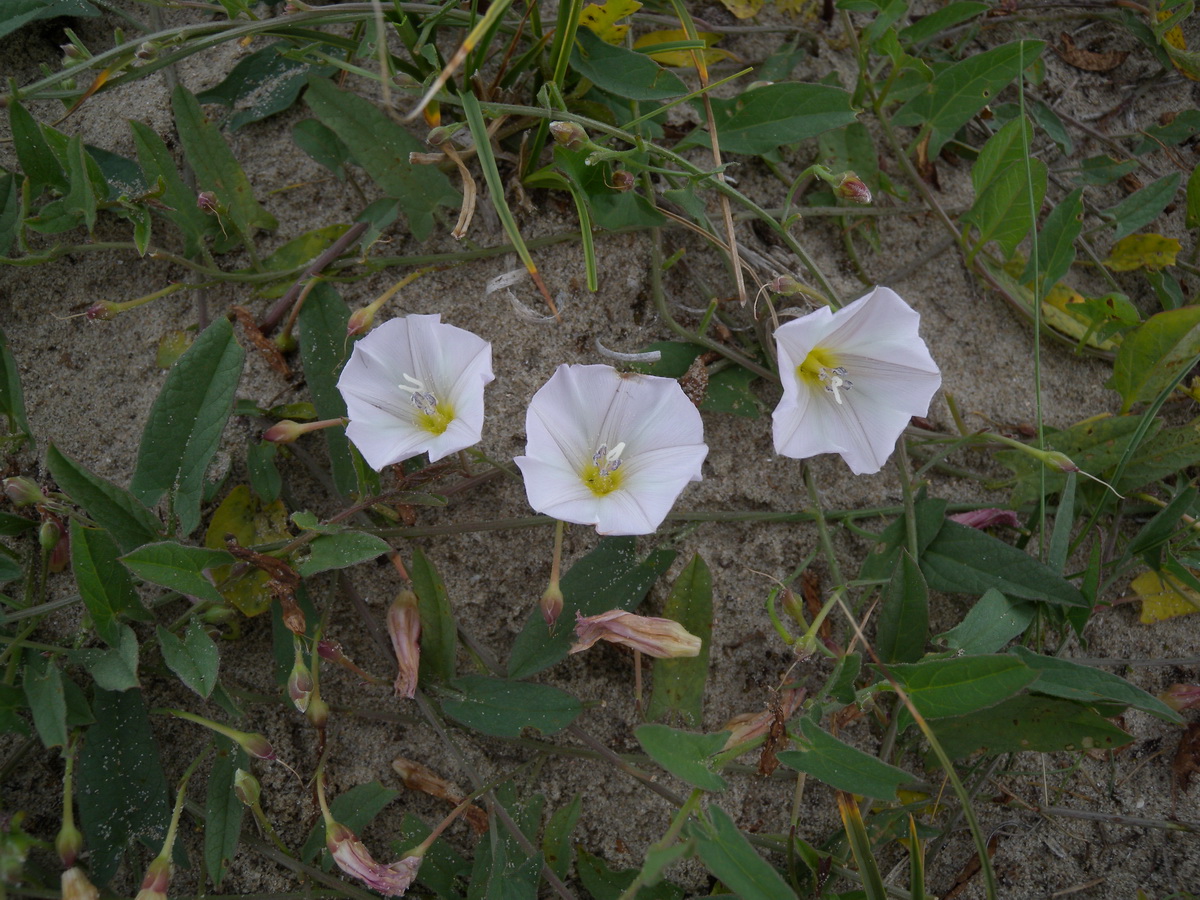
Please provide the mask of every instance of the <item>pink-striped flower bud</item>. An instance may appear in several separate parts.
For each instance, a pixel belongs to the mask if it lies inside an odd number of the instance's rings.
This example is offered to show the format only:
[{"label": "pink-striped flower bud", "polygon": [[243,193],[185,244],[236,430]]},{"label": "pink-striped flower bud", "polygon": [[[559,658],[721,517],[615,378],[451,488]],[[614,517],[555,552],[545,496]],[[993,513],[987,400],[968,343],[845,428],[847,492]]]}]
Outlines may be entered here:
[{"label": "pink-striped flower bud", "polygon": [[550,132],[557,143],[569,150],[576,151],[583,149],[590,141],[586,132],[582,127],[575,123],[559,121],[552,121],[549,126]]},{"label": "pink-striped flower bud", "polygon": [[841,175],[840,179],[835,186],[835,192],[838,197],[862,205],[869,205],[872,201],[872,195],[868,186],[853,171],[847,171]]},{"label": "pink-striped flower bud", "polygon": [[17,476],[4,479],[3,484],[4,492],[14,506],[20,508],[45,504],[50,502],[48,497],[43,493],[35,481],[30,478],[22,476]]},{"label": "pink-striped flower bud", "polygon": [[702,639],[690,633],[677,622],[663,618],[641,616],[618,609],[585,618],[577,612],[576,633],[580,640],[570,649],[570,653],[582,652],[601,640],[626,646],[655,658],[691,657],[698,656],[702,646]]},{"label": "pink-striped flower bud", "polygon": [[154,859],[148,867],[140,889],[134,900],[166,900],[167,892],[171,880],[172,868],[169,858],[160,857]]},{"label": "pink-striped flower bud", "polygon": [[55,848],[60,860],[65,867],[72,867],[83,847],[84,839],[82,834],[73,823],[64,823],[57,835],[55,841]]},{"label": "pink-striped flower bud", "polygon": [[292,443],[306,432],[304,426],[300,423],[290,420],[282,420],[267,429],[262,436],[264,440],[276,443]]},{"label": "pink-striped flower bud", "polygon": [[558,583],[556,582],[549,586],[540,599],[539,606],[545,622],[548,628],[553,629],[564,607],[564,597]]},{"label": "pink-striped flower bud", "polygon": [[100,301],[88,307],[84,314],[85,318],[90,321],[105,321],[110,320],[116,316],[121,310],[119,305],[111,301]]},{"label": "pink-striped flower bud", "polygon": [[1177,712],[1200,708],[1200,684],[1189,684],[1177,683],[1172,685],[1159,695],[1159,699]]},{"label": "pink-striped flower bud", "polygon": [[211,191],[202,191],[197,194],[196,203],[198,209],[203,212],[210,215],[219,213],[221,209],[219,201],[215,193]]},{"label": "pink-striped flower bud", "polygon": [[297,640],[295,650],[293,667],[287,683],[288,694],[298,712],[304,713],[308,710],[314,687],[312,674],[305,662]]},{"label": "pink-striped flower bud", "polygon": [[240,802],[249,807],[253,807],[259,803],[261,792],[261,783],[253,774],[240,768],[235,771],[234,786],[234,791]]},{"label": "pink-striped flower bud", "polygon": [[414,698],[418,682],[420,653],[419,642],[421,630],[417,596],[413,591],[405,589],[397,595],[387,614],[387,628],[397,660],[398,672],[394,685],[396,696]]},{"label": "pink-striped flower bud", "polygon": [[996,508],[981,508],[981,509],[950,515],[949,519],[963,525],[981,530],[989,527],[1004,526],[1019,529],[1022,524],[1014,511]]}]

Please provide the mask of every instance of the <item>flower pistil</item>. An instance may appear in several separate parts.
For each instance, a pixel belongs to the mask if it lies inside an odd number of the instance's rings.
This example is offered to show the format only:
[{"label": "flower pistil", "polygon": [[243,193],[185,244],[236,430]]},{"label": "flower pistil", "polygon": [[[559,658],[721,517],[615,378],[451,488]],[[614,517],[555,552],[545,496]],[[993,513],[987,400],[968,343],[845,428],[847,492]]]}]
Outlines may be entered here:
[{"label": "flower pistil", "polygon": [[823,386],[825,391],[831,393],[838,406],[844,402],[840,391],[849,389],[854,383],[847,378],[848,370],[839,361],[831,351],[819,346],[812,349],[796,371],[799,378],[813,388]]}]

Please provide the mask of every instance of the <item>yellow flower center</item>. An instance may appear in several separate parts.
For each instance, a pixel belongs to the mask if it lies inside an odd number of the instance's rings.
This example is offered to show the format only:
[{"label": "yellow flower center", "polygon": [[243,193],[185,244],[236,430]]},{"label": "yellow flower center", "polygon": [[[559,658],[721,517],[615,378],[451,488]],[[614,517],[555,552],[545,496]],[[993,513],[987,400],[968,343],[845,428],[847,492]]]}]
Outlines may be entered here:
[{"label": "yellow flower center", "polygon": [[443,434],[455,417],[454,406],[448,402],[439,401],[435,394],[426,390],[422,381],[406,373],[403,378],[410,383],[397,385],[400,390],[410,395],[410,400],[417,411],[415,421],[418,427],[435,435]]},{"label": "yellow flower center", "polygon": [[817,346],[810,351],[803,362],[796,369],[796,373],[802,384],[814,390],[821,388],[830,393],[837,404],[841,405],[843,401],[842,392],[850,389],[852,383],[847,377],[847,369],[839,363],[837,356],[827,348]]},{"label": "yellow flower center", "polygon": [[600,446],[588,464],[584,466],[581,475],[583,481],[596,497],[602,497],[619,489],[623,479],[620,467],[622,462],[620,455],[626,446],[622,441],[609,450],[605,443]]}]

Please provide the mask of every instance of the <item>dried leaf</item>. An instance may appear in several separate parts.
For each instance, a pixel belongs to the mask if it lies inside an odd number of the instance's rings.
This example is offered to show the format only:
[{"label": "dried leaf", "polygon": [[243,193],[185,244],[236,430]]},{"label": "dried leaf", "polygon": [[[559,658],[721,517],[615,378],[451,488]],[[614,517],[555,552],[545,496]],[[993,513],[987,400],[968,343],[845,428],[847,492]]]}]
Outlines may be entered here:
[{"label": "dried leaf", "polygon": [[1177,255],[1182,249],[1181,244],[1178,240],[1153,233],[1130,235],[1113,244],[1108,257],[1102,262],[1106,267],[1117,272],[1131,271],[1141,268],[1157,271],[1165,267],[1175,265]]},{"label": "dried leaf", "polygon": [[1078,47],[1070,34],[1063,32],[1060,36],[1060,46],[1055,48],[1058,53],[1068,64],[1080,69],[1093,72],[1107,72],[1119,66],[1128,57],[1128,51],[1095,52]]},{"label": "dried leaf", "polygon": [[1185,793],[1188,791],[1192,774],[1200,771],[1200,723],[1190,723],[1181,738],[1171,765],[1173,779],[1172,786],[1173,792],[1176,788]]},{"label": "dried leaf", "polygon": [[234,306],[231,310],[236,320],[241,326],[245,335],[255,346],[260,352],[270,367],[284,378],[290,378],[291,371],[278,345],[266,337],[259,328],[253,315],[245,308],[241,306]]},{"label": "dried leaf", "polygon": [[[425,793],[435,798],[444,800],[455,806],[463,802],[465,794],[459,787],[439,776],[430,768],[404,757],[398,757],[393,760],[392,766],[408,789]],[[486,813],[479,807],[473,804],[465,809],[463,815],[470,826],[478,835],[488,830],[488,821]]]},{"label": "dried leaf", "polygon": [[1139,621],[1144,624],[1150,624],[1183,615],[1200,612],[1200,595],[1168,575],[1165,580],[1160,572],[1148,571],[1134,580],[1131,587],[1142,601],[1142,609]]},{"label": "dried leaf", "polygon": [[699,409],[707,394],[709,380],[707,368],[705,364],[705,355],[701,354],[693,361],[686,372],[679,380],[680,385],[688,399]]}]

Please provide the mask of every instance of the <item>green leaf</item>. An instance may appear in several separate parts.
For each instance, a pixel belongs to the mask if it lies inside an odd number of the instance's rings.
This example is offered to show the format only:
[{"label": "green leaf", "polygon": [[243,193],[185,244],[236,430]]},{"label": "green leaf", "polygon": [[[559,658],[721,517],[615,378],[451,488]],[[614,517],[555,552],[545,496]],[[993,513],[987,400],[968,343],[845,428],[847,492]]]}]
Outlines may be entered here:
[{"label": "green leaf", "polygon": [[247,444],[246,455],[246,465],[251,486],[264,505],[269,505],[279,498],[283,481],[275,464],[275,459],[278,453],[278,446],[273,442],[261,440],[252,440]]},{"label": "green leaf", "polygon": [[171,816],[167,785],[140,691],[112,692],[97,688],[93,708],[96,723],[89,728],[79,757],[76,783],[82,830],[89,850],[88,869],[93,881],[103,885],[115,875],[129,841],[137,839],[157,853],[161,848]]},{"label": "green leaf", "polygon": [[1032,228],[1046,191],[1048,171],[1044,163],[1035,159],[1029,159],[1027,168],[1024,162],[1012,164],[997,175],[975,202],[970,210],[961,217],[963,221],[976,226],[980,234],[972,253],[978,252],[988,241],[996,241],[1005,259],[1012,257],[1017,246]]},{"label": "green leaf", "polygon": [[1077,588],[1047,566],[1023,551],[979,530],[947,521],[921,556],[921,568],[929,587],[935,590],[981,595],[990,588],[995,587],[1009,596],[1069,606],[1084,606],[1087,602]]},{"label": "green leaf", "polygon": [[19,515],[0,511],[0,536],[18,536],[34,530],[38,527],[37,522]]},{"label": "green leaf", "polygon": [[[356,786],[340,794],[330,802],[330,810],[334,820],[358,834],[400,793],[396,790],[385,788],[377,780],[369,783]],[[311,862],[326,848],[324,818],[318,817],[316,823],[304,844],[300,854],[302,861]],[[326,857],[325,863],[333,862]]]},{"label": "green leaf", "polygon": [[554,158],[557,165],[580,193],[585,197],[595,223],[598,227],[612,230],[654,227],[666,224],[666,217],[636,191],[621,192],[609,187],[610,168],[607,164],[589,165],[586,160],[590,154],[588,150],[572,151],[556,145],[554,149]]},{"label": "green leaf", "polygon": [[99,14],[98,10],[86,0],[6,0],[0,7],[0,39],[33,21],[67,16],[76,17],[93,17]]},{"label": "green leaf", "polygon": [[1027,119],[1017,117],[1003,126],[984,144],[971,168],[971,177],[975,195],[979,197],[1004,172],[1014,165],[1023,163],[1029,155],[1029,148],[1032,130]]},{"label": "green leaf", "polygon": [[954,134],[1016,78],[1024,68],[1032,65],[1040,55],[1045,42],[1025,40],[1012,42],[966,58],[939,71],[924,93],[911,100],[894,115],[894,124],[927,127],[929,131],[928,158],[935,159]]},{"label": "green leaf", "polygon": [[9,103],[9,120],[14,150],[23,173],[29,184],[29,196],[36,200],[48,186],[61,195],[68,191],[68,177],[51,150],[39,123],[19,102],[14,100]]},{"label": "green leaf", "polygon": [[796,894],[775,869],[763,860],[728,815],[718,806],[710,805],[707,810],[707,817],[698,823],[689,823],[687,831],[695,838],[698,860],[740,900],[795,900]]},{"label": "green leaf", "polygon": [[1186,212],[1185,219],[1186,227],[1190,229],[1200,228],[1200,165],[1196,165],[1189,177],[1186,187]]},{"label": "green leaf", "polygon": [[673,775],[691,785],[710,792],[721,791],[727,787],[726,781],[712,769],[711,757],[722,750],[728,736],[727,732],[704,734],[693,733],[656,724],[646,724],[635,729],[635,736],[645,752],[656,762]]},{"label": "green leaf", "polygon": [[93,649],[71,651],[69,655],[73,661],[84,666],[98,687],[106,691],[123,692],[139,686],[137,674],[139,647],[136,636],[130,626],[119,624],[117,638],[112,648],[107,650]]},{"label": "green leaf", "polygon": [[915,662],[923,656],[928,638],[928,589],[918,565],[905,549],[883,597],[878,619],[875,646],[883,662]]},{"label": "green leaf", "polygon": [[22,215],[22,194],[23,180],[0,167],[0,257],[6,257],[23,230]]},{"label": "green leaf", "polygon": [[0,734],[15,734],[27,737],[30,733],[28,725],[19,713],[28,706],[23,689],[14,686],[0,683]]},{"label": "green leaf", "polygon": [[546,864],[561,879],[567,879],[571,860],[571,835],[578,823],[582,810],[582,798],[580,794],[576,794],[568,805],[556,809],[549,819],[543,832],[542,843],[543,854]]},{"label": "green leaf", "polygon": [[290,107],[298,97],[310,72],[318,76],[331,74],[333,67],[316,67],[306,62],[289,58],[283,54],[291,46],[286,42],[282,41],[269,45],[240,60],[218,85],[195,96],[200,103],[221,103],[235,110],[226,123],[230,132],[235,132],[243,126],[266,118]]},{"label": "green leaf", "polygon": [[67,706],[62,676],[54,661],[34,653],[25,669],[23,684],[24,691],[37,733],[46,748],[66,747],[68,743],[67,716]]},{"label": "green leaf", "polygon": [[1126,335],[1119,348],[1112,376],[1106,384],[1122,396],[1122,413],[1128,412],[1135,403],[1152,401],[1173,382],[1183,368],[1190,368],[1200,350],[1200,306],[1188,306],[1178,309],[1163,311],[1152,316],[1140,326]]},{"label": "green leaf", "polygon": [[152,408],[142,436],[131,486],[132,493],[145,505],[152,506],[166,493],[172,493],[174,511],[184,535],[191,533],[199,523],[205,472],[220,443],[225,424],[230,414],[245,355],[234,337],[231,322],[221,316],[203,332],[170,371]]},{"label": "green leaf", "polygon": [[256,229],[273,230],[278,227],[277,220],[254,199],[253,189],[246,175],[215,126],[208,122],[195,96],[180,84],[172,93],[172,105],[181,142],[188,160],[196,176],[197,189],[212,191],[227,209],[229,217],[243,241],[249,243]]},{"label": "green leaf", "polygon": [[391,550],[390,546],[384,539],[362,532],[348,531],[340,533],[319,536],[308,544],[309,556],[296,566],[297,571],[303,578],[328,570],[344,568],[373,559]]},{"label": "green leaf", "polygon": [[1065,277],[1076,257],[1075,241],[1081,232],[1083,210],[1082,189],[1077,189],[1052,208],[1038,234],[1037,255],[1031,256],[1021,280],[1028,283],[1038,279],[1042,283],[1041,294]]},{"label": "green leaf", "polygon": [[576,34],[576,45],[571,52],[571,66],[601,89],[623,98],[638,101],[668,99],[688,93],[688,88],[675,74],[661,66],[645,54],[607,43],[587,28],[580,28]]},{"label": "green leaf", "polygon": [[205,868],[214,890],[218,889],[233,860],[240,839],[242,820],[246,808],[234,791],[236,769],[248,767],[248,757],[241,747],[228,738],[219,735],[216,739],[217,754],[207,779],[204,827],[204,852]]},{"label": "green leaf", "polygon": [[167,541],[144,546],[121,558],[122,562],[139,577],[146,581],[177,591],[182,594],[222,604],[225,600],[204,574],[206,570],[235,562],[234,557],[226,551],[183,545],[176,542]]},{"label": "green leaf", "polygon": [[596,549],[577,562],[561,579],[560,586],[564,596],[564,608],[554,633],[550,635],[539,609],[531,610],[524,628],[515,641],[508,664],[508,676],[515,679],[526,678],[551,666],[565,658],[574,639],[574,623],[577,612],[585,617],[614,609],[632,610],[640,603],[654,583],[666,570],[675,557],[675,551],[658,549],[639,562],[635,553],[636,543],[633,537],[607,537],[602,539]]},{"label": "green leaf", "polygon": [[7,339],[0,329],[0,414],[6,417],[9,431],[17,431],[24,435],[26,439],[32,442],[32,435],[26,415],[23,392],[16,362],[9,349]]},{"label": "green leaf", "polygon": [[[347,416],[346,407],[337,386],[337,378],[352,348],[345,340],[350,313],[335,288],[322,281],[309,294],[298,316],[299,342],[305,377],[318,418],[331,419]],[[332,476],[338,491],[346,497],[357,488],[357,478],[344,428],[325,428],[323,432],[329,451]]]},{"label": "green leaf", "polygon": [[986,2],[953,2],[942,8],[922,17],[913,24],[906,27],[899,32],[899,40],[908,45],[915,45],[939,36],[946,30],[988,12],[990,8]]},{"label": "green leaf", "polygon": [[[261,269],[272,272],[278,271],[284,274],[280,279],[266,283],[255,289],[256,296],[267,299],[273,299],[283,296],[295,281],[295,270],[303,267],[337,241],[351,226],[345,223],[338,223],[307,231],[286,242],[261,261]],[[242,270],[249,274],[254,270]]]},{"label": "green leaf", "polygon": [[1013,695],[1036,679],[1037,673],[1013,657],[1002,655],[980,655],[928,660],[912,664],[897,664],[890,667],[889,672],[905,691],[923,717],[932,718],[962,715],[993,706]]},{"label": "green leaf", "polygon": [[441,705],[444,713],[458,722],[483,734],[509,738],[520,738],[523,728],[535,728],[544,735],[554,734],[571,724],[583,709],[576,698],[559,689],[544,685],[512,681],[479,675],[465,675],[448,682],[453,693],[443,690]]},{"label": "green leaf", "polygon": [[1029,687],[1029,691],[1075,701],[1085,705],[1108,704],[1113,703],[1135,708],[1169,722],[1180,724],[1184,721],[1180,715],[1156,697],[1117,676],[1092,667],[1057,658],[1040,655],[1020,646],[1015,646],[1009,652],[1038,673],[1037,679]]},{"label": "green leaf", "polygon": [[837,789],[883,800],[897,800],[897,787],[915,781],[911,775],[826,733],[809,717],[800,721],[803,737],[803,749],[779,752],[778,757],[782,764],[797,771],[804,772]]},{"label": "green leaf", "polygon": [[424,151],[424,146],[371,102],[353,93],[340,91],[328,79],[310,78],[305,101],[319,120],[339,136],[349,149],[356,163],[364,168],[387,196],[396,199],[407,216],[411,232],[418,241],[424,241],[432,231],[434,210],[439,206],[457,206],[461,199],[446,177],[435,167],[410,165],[409,153]]},{"label": "green leaf", "polygon": [[651,720],[661,720],[676,712],[686,723],[697,726],[703,722],[704,687],[708,669],[713,618],[712,579],[709,569],[698,553],[678,576],[663,609],[663,616],[677,622],[702,641],[701,651],[697,657],[666,658],[654,660],[653,690],[645,716]]},{"label": "green leaf", "polygon": [[164,660],[169,668],[177,675],[184,684],[206,699],[210,696],[216,684],[219,661],[219,654],[216,646],[203,627],[196,619],[191,619],[182,639],[161,626],[156,629]]},{"label": "green leaf", "polygon": [[1051,752],[1090,749],[1114,749],[1130,742],[1132,737],[1094,711],[1068,701],[1025,695],[1012,698],[984,711],[957,717],[940,719],[930,724],[939,742],[951,758],[962,758],[982,748],[990,755],[1028,751]]},{"label": "green leaf", "polygon": [[106,531],[122,552],[129,552],[141,545],[162,539],[162,526],[158,519],[133,494],[93,473],[51,444],[47,452],[46,465],[58,486],[102,528]]},{"label": "green leaf", "polygon": [[989,588],[957,626],[938,636],[938,640],[951,649],[969,655],[988,654],[997,652],[1028,627],[1036,613],[1037,607],[1032,603],[1013,600],[994,588]]},{"label": "green leaf", "polygon": [[1102,212],[1103,216],[1112,220],[1115,224],[1114,240],[1119,240],[1154,221],[1173,200],[1182,175],[1176,172],[1158,179],[1109,209]]},{"label": "green leaf", "polygon": [[123,633],[119,623],[122,616],[145,620],[146,614],[129,573],[120,563],[120,550],[107,532],[83,526],[77,519],[72,519],[70,526],[70,546],[72,569],[78,589],[98,635],[111,646],[117,645]]},{"label": "green leaf", "polygon": [[195,190],[188,187],[177,170],[174,159],[164,142],[149,126],[135,120],[129,121],[140,165],[148,183],[158,186],[162,191],[159,201],[152,210],[174,224],[182,234],[184,255],[191,258],[201,254],[207,236],[218,238],[218,245],[230,243],[222,236],[220,225],[215,216],[210,216],[197,207]]},{"label": "green leaf", "polygon": [[457,627],[444,583],[439,573],[421,549],[414,545],[410,570],[413,588],[419,600],[418,610],[421,624],[419,679],[421,684],[427,685],[433,682],[444,682],[454,678],[456,665]]},{"label": "green leaf", "polygon": [[[594,900],[618,900],[639,874],[639,869],[631,868],[617,871],[610,868],[602,858],[588,853],[580,843],[576,850],[576,870],[581,883]],[[683,900],[685,894],[682,888],[669,882],[661,881],[656,884],[641,886],[634,896],[636,900]]]},{"label": "green leaf", "polygon": [[[856,120],[856,112],[849,93],[839,88],[820,84],[779,83],[753,88],[732,99],[712,98],[714,122],[722,152],[761,155],[784,145],[815,137],[825,131],[846,125]],[[679,149],[691,146],[711,146],[706,128],[698,128],[677,145]]]},{"label": "green leaf", "polygon": [[344,164],[350,157],[349,149],[332,130],[315,119],[307,119],[295,124],[292,133],[293,140],[300,149],[311,157],[314,161],[328,169],[341,180],[345,180]]}]

